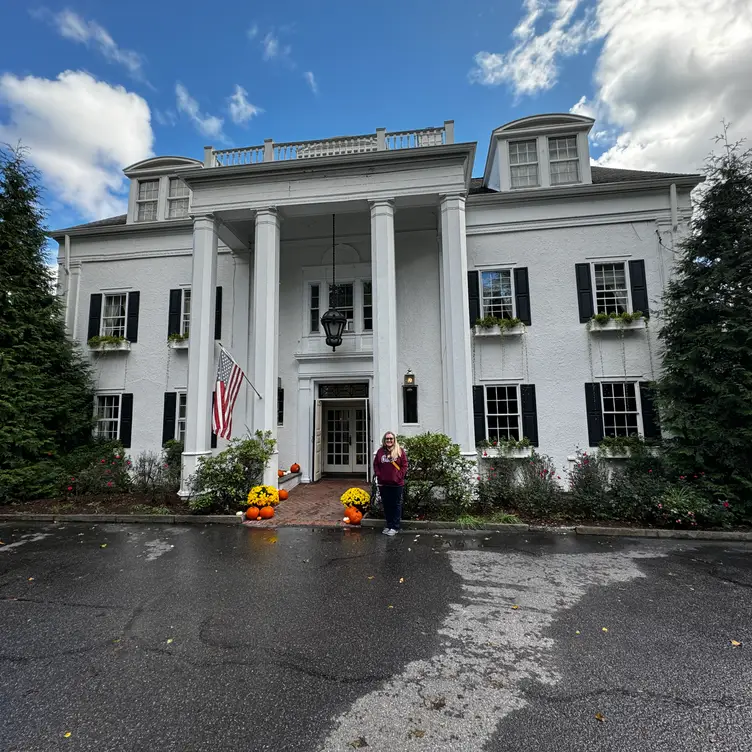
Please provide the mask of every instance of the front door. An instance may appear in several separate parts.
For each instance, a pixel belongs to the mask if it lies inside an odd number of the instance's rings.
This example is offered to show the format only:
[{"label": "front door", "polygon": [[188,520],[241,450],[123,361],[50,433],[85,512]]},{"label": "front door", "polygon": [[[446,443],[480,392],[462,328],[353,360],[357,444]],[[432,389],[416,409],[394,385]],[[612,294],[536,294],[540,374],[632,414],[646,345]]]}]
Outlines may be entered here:
[{"label": "front door", "polygon": [[323,469],[327,473],[365,473],[367,469],[367,436],[366,413],[365,407],[331,406],[324,406],[324,421],[326,436]]}]

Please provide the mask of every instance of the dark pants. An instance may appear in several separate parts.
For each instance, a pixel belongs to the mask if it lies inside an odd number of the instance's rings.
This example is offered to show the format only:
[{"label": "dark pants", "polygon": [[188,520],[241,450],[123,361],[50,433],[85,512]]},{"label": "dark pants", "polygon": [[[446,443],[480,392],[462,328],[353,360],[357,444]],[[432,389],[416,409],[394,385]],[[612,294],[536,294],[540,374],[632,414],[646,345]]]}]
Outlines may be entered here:
[{"label": "dark pants", "polygon": [[379,486],[379,489],[383,505],[386,522],[386,527],[399,530],[400,526],[402,507],[403,486]]}]

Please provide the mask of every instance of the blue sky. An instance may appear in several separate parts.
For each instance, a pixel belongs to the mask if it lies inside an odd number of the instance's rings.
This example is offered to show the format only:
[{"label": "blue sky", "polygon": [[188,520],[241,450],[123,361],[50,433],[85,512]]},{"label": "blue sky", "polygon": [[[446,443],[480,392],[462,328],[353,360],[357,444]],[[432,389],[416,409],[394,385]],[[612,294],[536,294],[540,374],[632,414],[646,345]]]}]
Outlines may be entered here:
[{"label": "blue sky", "polygon": [[463,5],[445,0],[382,0],[378,5],[331,0],[316,3],[287,0],[265,3],[224,0],[198,6],[183,2],[76,0],[35,5],[19,0],[3,11],[3,26],[14,30],[0,49],[0,140],[27,143],[44,179],[50,226],[63,226],[119,212],[125,187],[119,172],[126,164],[154,153],[201,157],[203,145],[232,146],[372,132],[380,126],[395,130],[423,127],[454,119],[457,140],[479,142],[475,174],[481,174],[491,129],[522,115],[572,109],[596,117],[591,156],[606,164],[649,169],[696,170],[711,146],[710,139],[722,117],[733,120],[739,136],[752,135],[749,80],[752,15],[746,0],[663,0],[659,9],[653,0],[477,0]]}]

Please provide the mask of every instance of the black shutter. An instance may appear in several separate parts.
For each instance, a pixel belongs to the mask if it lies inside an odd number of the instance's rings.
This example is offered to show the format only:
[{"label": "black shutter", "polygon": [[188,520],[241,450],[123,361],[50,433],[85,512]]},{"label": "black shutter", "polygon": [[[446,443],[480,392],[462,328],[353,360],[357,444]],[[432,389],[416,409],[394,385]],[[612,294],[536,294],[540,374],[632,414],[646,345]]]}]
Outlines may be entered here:
[{"label": "black shutter", "polygon": [[474,419],[475,439],[476,445],[487,438],[486,431],[485,400],[485,391],[483,386],[473,386],[473,407]]},{"label": "black shutter", "polygon": [[576,280],[580,322],[585,323],[589,321],[594,314],[591,273],[590,270],[590,264],[584,263],[575,265],[576,271]]},{"label": "black shutter", "polygon": [[468,280],[469,314],[469,321],[471,329],[475,326],[477,319],[481,318],[480,302],[479,271],[470,271],[467,274]]},{"label": "black shutter", "polygon": [[221,332],[222,330],[222,287],[218,286],[216,290],[215,319],[215,329],[214,338],[217,340],[221,340],[222,336]]},{"label": "black shutter", "polygon": [[177,397],[177,393],[173,392],[165,392],[164,397],[163,431],[162,438],[162,445],[175,438]]},{"label": "black shutter", "polygon": [[98,294],[92,294],[90,298],[89,320],[88,327],[88,333],[87,340],[97,336],[100,334],[100,328],[102,304],[102,293]]},{"label": "black shutter", "polygon": [[537,412],[535,385],[529,384],[524,384],[520,386],[521,398],[522,436],[528,438],[531,444],[536,448],[539,444],[538,435]]},{"label": "black shutter", "polygon": [[[212,449],[217,447],[217,437],[213,430],[211,431],[210,446]],[[211,414],[213,416],[214,405],[215,401],[215,391],[212,394],[212,410]],[[211,422],[213,423],[213,419]],[[211,415],[210,419],[211,421]]]},{"label": "black shutter", "polygon": [[418,388],[416,384],[411,386],[403,386],[403,423],[408,424],[418,424]]},{"label": "black shutter", "polygon": [[643,260],[629,261],[629,268],[632,303],[632,311],[642,311],[644,318],[649,318],[649,303],[646,283],[645,264]]},{"label": "black shutter", "polygon": [[280,426],[284,425],[284,388],[279,387],[277,391],[277,425]]},{"label": "black shutter", "polygon": [[644,438],[649,439],[660,438],[661,434],[659,416],[658,412],[655,405],[655,388],[654,383],[648,382],[639,382],[641,402]]},{"label": "black shutter", "polygon": [[127,448],[131,447],[132,429],[133,403],[133,393],[125,393],[121,395],[120,410],[120,428],[119,439],[123,447]]},{"label": "black shutter", "polygon": [[180,289],[171,289],[169,295],[168,331],[168,336],[175,334],[180,334],[181,326],[182,300],[183,291]]},{"label": "black shutter", "polygon": [[528,277],[528,268],[514,268],[514,279],[516,303],[516,316],[526,325],[531,325],[530,299]]},{"label": "black shutter", "polygon": [[597,447],[604,438],[604,433],[601,394],[601,385],[598,383],[586,383],[585,387],[589,446],[593,447]]},{"label": "black shutter", "polygon": [[129,342],[133,343],[137,342],[138,336],[140,294],[137,290],[128,294],[128,310],[127,321],[126,338]]}]

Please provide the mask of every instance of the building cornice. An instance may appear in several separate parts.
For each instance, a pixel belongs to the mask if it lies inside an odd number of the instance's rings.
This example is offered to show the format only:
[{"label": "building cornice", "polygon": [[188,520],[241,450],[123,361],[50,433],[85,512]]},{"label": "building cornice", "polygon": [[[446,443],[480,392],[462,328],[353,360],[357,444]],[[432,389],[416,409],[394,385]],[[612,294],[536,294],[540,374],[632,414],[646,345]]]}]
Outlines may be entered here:
[{"label": "building cornice", "polygon": [[143,234],[160,234],[172,232],[177,229],[186,229],[192,231],[193,225],[193,220],[190,218],[177,220],[165,220],[154,222],[144,222],[105,226],[97,226],[57,230],[52,231],[47,235],[60,243],[66,235],[72,237],[80,237],[104,235],[114,235],[126,233]]},{"label": "building cornice", "polygon": [[468,198],[468,205],[476,206],[489,205],[500,203],[525,203],[545,201],[553,199],[565,199],[582,196],[618,194],[663,189],[668,189],[673,183],[679,188],[692,189],[703,181],[702,176],[674,176],[632,181],[627,181],[608,183],[587,184],[518,190],[478,194],[471,194]]}]

